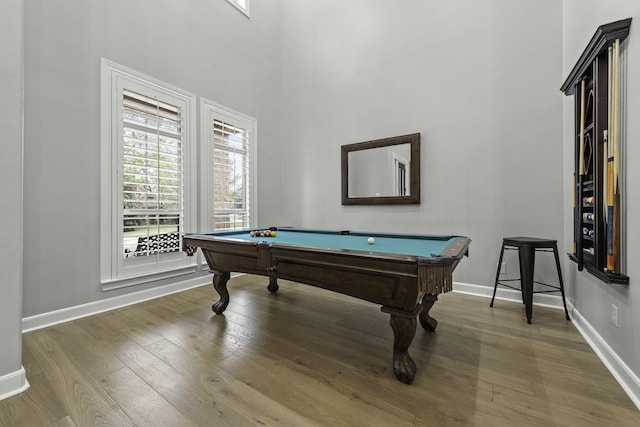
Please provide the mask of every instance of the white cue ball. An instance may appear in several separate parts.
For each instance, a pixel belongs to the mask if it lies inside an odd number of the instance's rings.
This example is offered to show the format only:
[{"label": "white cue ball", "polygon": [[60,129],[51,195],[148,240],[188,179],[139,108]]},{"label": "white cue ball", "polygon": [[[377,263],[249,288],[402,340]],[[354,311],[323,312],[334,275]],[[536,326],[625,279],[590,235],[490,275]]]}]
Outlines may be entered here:
[{"label": "white cue ball", "polygon": [[367,241],[368,241],[368,244],[373,244],[375,243],[375,239],[373,237],[369,237]]}]

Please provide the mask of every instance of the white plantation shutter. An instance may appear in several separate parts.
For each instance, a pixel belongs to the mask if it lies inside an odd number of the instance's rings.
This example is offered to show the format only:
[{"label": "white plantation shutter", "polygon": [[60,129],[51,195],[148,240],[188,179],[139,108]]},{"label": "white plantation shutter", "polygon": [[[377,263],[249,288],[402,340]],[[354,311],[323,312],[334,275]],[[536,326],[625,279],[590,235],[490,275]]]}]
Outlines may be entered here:
[{"label": "white plantation shutter", "polygon": [[205,99],[201,99],[200,106],[202,120],[200,133],[202,142],[201,163],[204,181],[201,190],[203,229],[212,230],[230,230],[255,227],[257,222],[257,194],[256,190],[257,162],[257,120],[251,117]]},{"label": "white plantation shutter", "polygon": [[197,231],[198,181],[196,123],[196,95],[102,58],[101,63],[101,184],[100,271],[102,290],[108,290],[187,274],[196,270],[197,260],[181,252],[181,234]]},{"label": "white plantation shutter", "polygon": [[[182,115],[179,107],[124,89],[122,103],[122,152],[123,214],[123,256],[147,256],[176,251],[180,248],[179,235],[183,227],[183,179]],[[136,248],[132,248],[132,242],[136,242]]]},{"label": "white plantation shutter", "polygon": [[240,126],[231,124],[216,118],[212,121],[211,137],[213,148],[213,202],[214,230],[226,230],[250,227],[252,219],[250,213],[251,194],[250,145],[251,137],[249,129]]}]

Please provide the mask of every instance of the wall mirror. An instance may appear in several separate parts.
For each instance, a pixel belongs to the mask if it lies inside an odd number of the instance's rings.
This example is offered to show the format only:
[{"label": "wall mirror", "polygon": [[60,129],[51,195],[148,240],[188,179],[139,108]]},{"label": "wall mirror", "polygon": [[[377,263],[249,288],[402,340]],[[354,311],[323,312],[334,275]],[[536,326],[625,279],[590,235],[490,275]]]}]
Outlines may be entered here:
[{"label": "wall mirror", "polygon": [[392,204],[420,204],[420,133],[344,145],[341,148],[342,194],[342,205]]}]

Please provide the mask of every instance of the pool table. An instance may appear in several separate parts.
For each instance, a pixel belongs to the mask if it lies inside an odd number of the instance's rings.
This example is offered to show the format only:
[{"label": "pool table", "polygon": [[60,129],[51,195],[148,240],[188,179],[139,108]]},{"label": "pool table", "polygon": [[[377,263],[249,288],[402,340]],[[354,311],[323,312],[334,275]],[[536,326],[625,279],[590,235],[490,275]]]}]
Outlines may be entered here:
[{"label": "pool table", "polygon": [[390,323],[394,333],[393,369],[397,379],[410,385],[416,375],[416,364],[407,352],[415,336],[417,319],[426,330],[434,331],[438,322],[428,314],[439,294],[450,291],[452,287],[452,273],[463,256],[468,254],[470,239],[466,237],[430,235],[337,231],[272,227],[269,231],[275,231],[275,236],[267,237],[262,236],[252,237],[249,230],[241,230],[187,234],[183,235],[183,250],[192,256],[200,247],[213,275],[213,286],[221,298],[211,307],[216,314],[223,313],[230,301],[227,285],[231,272],[241,272],[269,276],[268,291],[275,293],[278,289],[277,279],[281,278],[326,289],[381,305],[381,311],[390,314]]}]

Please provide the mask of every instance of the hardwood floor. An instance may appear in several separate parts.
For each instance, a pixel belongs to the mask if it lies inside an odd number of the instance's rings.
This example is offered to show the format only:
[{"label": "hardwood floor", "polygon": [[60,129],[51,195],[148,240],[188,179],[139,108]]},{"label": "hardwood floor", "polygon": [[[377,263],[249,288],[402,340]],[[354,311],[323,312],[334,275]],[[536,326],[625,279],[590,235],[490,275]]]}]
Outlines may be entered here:
[{"label": "hardwood floor", "polygon": [[210,285],[25,334],[23,362],[31,386],[26,392],[0,402],[0,426],[244,426],[248,425],[307,426],[636,426],[640,425],[640,413],[561,311],[534,306],[533,325],[527,325],[522,304],[499,301],[491,309],[487,299],[452,293],[442,295],[431,312],[439,322],[436,334],[418,329],[410,351],[419,368],[413,386],[396,381],[391,366],[393,336],[388,317],[376,305],[296,283],[281,280],[278,295],[268,294],[266,278],[247,275],[230,280],[231,303],[223,316],[215,316],[210,308],[217,295]]}]

